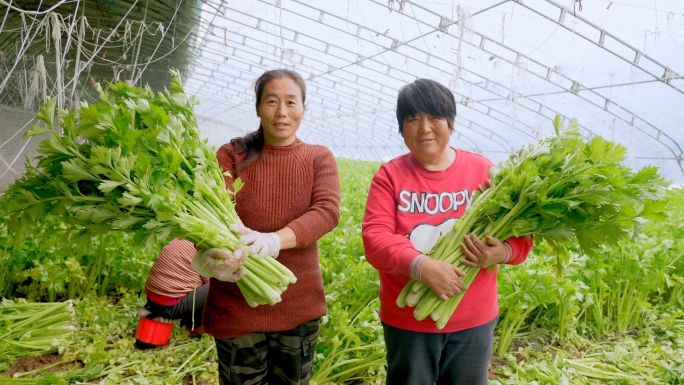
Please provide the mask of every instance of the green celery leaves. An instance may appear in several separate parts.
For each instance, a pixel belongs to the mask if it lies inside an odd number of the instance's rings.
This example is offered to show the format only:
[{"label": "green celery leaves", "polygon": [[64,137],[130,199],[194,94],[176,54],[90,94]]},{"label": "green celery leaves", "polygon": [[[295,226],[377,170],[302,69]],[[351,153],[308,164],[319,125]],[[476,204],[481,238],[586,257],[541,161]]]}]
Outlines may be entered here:
[{"label": "green celery leaves", "polygon": [[[134,87],[121,82],[99,90],[100,100],[94,104],[84,103],[75,111],[58,110],[57,115],[62,134],[54,127],[55,103],[52,99],[35,116],[48,127],[34,126],[26,135],[51,132],[50,137],[41,143],[36,166],[27,161],[26,174],[13,184],[7,192],[11,228],[15,230],[17,241],[31,234],[38,221],[47,214],[58,215],[73,229],[84,234],[101,234],[114,230],[132,232],[142,247],[151,247],[169,241],[171,237],[187,239],[201,248],[219,247],[234,250],[238,247],[238,237],[229,230],[230,224],[242,224],[234,209],[234,193],[226,188],[223,174],[214,153],[200,136],[193,108],[198,101],[184,94],[179,73],[174,72],[170,89],[155,95],[149,87]],[[272,258],[260,260],[250,256],[245,266],[247,274],[237,283],[250,306],[277,303],[288,284],[297,281],[292,273]],[[255,270],[268,272],[266,277],[250,273]],[[239,187],[242,183],[237,180],[233,187]]]}]

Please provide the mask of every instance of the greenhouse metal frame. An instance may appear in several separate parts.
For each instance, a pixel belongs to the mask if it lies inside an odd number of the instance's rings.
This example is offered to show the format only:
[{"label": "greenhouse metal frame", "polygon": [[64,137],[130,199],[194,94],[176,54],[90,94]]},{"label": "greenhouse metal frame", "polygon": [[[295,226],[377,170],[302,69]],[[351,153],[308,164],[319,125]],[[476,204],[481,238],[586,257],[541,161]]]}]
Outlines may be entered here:
[{"label": "greenhouse metal frame", "polygon": [[654,164],[668,180],[680,185],[684,180],[684,4],[673,0],[646,5],[636,1],[527,0],[479,1],[358,0],[338,1],[291,0],[146,2],[142,1],[0,1],[0,122],[1,190],[23,173],[24,158],[35,156],[39,139],[21,137],[34,124],[33,115],[50,96],[56,98],[59,107],[68,108],[97,97],[96,86],[119,80],[160,90],[168,85],[172,68],[182,72],[186,91],[201,102],[195,109],[203,136],[216,146],[258,128],[253,95],[254,80],[267,69],[289,68],[301,73],[307,83],[307,113],[298,134],[304,141],[325,145],[338,157],[385,161],[406,152],[394,115],[397,90],[418,78],[432,78],[448,86],[457,98],[458,110],[451,145],[484,155],[497,163],[527,144],[553,134],[552,118],[578,119],[583,137],[602,136],[626,146],[629,165],[636,168]]}]

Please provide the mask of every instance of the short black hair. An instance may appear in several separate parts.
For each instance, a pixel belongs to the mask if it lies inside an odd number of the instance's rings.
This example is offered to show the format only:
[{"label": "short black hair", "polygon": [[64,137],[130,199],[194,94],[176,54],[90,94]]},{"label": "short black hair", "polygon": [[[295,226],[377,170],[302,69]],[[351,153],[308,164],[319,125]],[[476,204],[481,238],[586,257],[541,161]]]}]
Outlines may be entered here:
[{"label": "short black hair", "polygon": [[446,118],[449,128],[453,131],[456,112],[456,104],[454,95],[447,87],[435,81],[427,79],[417,79],[412,83],[405,85],[400,89],[397,100],[397,108],[396,112],[399,128],[399,133],[403,136],[403,122],[406,117],[414,116],[420,112],[426,113],[438,118]]}]

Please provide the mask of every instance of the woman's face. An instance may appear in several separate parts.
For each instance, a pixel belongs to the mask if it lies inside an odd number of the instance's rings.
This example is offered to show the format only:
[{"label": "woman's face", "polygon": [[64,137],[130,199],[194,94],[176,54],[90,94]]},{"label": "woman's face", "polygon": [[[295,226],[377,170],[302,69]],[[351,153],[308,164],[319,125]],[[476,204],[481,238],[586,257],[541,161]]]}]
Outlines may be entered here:
[{"label": "woman's face", "polygon": [[451,132],[446,118],[438,118],[423,112],[419,112],[414,116],[408,116],[404,119],[403,126],[403,133],[404,141],[407,146],[416,159],[423,165],[433,165],[438,164],[446,159],[448,153],[447,150]]},{"label": "woman's face", "polygon": [[281,77],[272,80],[264,86],[259,105],[257,109],[257,115],[261,120],[261,124],[264,130],[264,136],[266,144],[277,146],[284,146],[292,144],[295,140],[295,136],[296,132],[299,127],[304,114],[304,106],[302,102],[302,98],[301,89],[295,81],[288,77]]}]

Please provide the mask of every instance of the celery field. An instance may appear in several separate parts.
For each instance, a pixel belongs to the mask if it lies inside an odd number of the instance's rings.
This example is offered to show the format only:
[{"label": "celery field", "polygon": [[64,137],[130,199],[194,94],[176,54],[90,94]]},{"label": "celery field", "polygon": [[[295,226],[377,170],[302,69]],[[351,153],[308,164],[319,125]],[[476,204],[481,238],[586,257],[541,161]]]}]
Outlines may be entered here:
[{"label": "celery field", "polygon": [[[524,265],[504,266],[499,275],[500,316],[495,333],[489,384],[684,384],[684,192],[680,189],[667,190],[667,219],[644,223],[644,234],[598,250],[592,258],[580,252],[580,245],[571,245],[563,258],[555,256],[550,245],[538,243]],[[145,302],[144,283],[160,244],[143,253],[129,235],[118,233],[90,237],[64,231],[65,225],[52,216],[43,217],[32,236],[16,243],[5,214],[6,204],[2,201],[0,225],[0,296],[0,384],[217,384],[215,348],[211,336],[192,337],[182,328],[175,326],[169,344],[149,351],[134,348],[137,311]],[[377,317],[378,274],[363,258],[361,226],[369,184],[380,163],[339,159],[342,194],[340,226],[319,241],[322,269],[326,287],[329,315],[323,319],[313,377],[314,384],[383,384],[385,358],[382,327]],[[17,309],[45,314],[22,322]]]}]

